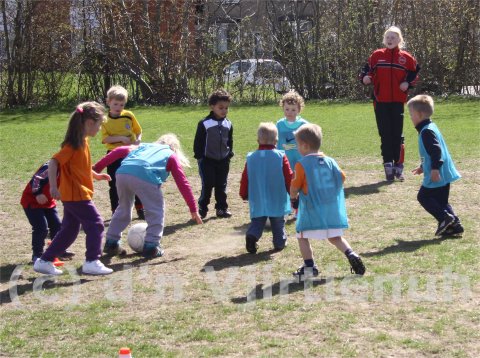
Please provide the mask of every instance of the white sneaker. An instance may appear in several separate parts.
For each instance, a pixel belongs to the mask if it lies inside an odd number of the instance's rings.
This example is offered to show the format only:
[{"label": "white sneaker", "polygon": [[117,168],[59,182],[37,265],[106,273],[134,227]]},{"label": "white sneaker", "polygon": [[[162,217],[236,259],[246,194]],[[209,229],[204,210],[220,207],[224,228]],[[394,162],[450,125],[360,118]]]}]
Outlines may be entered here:
[{"label": "white sneaker", "polygon": [[34,271],[36,272],[45,274],[50,275],[60,275],[64,272],[63,271],[56,268],[53,264],[53,262],[43,260],[39,258],[35,261],[35,262],[33,266]]},{"label": "white sneaker", "polygon": [[85,261],[82,267],[82,270],[84,274],[97,275],[105,275],[110,274],[114,271],[113,270],[105,266],[102,262],[98,260],[93,260],[95,261]]}]

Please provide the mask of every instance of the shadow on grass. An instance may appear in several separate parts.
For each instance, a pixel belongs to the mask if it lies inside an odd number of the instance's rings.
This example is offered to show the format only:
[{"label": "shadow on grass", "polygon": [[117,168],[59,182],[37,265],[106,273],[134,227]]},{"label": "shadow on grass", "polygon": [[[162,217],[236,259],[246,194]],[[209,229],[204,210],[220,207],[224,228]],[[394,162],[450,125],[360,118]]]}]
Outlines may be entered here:
[{"label": "shadow on grass", "polygon": [[358,186],[356,187],[347,187],[344,189],[345,197],[347,197],[351,195],[367,195],[379,193],[381,187],[386,186],[393,184],[393,182],[386,181],[382,181],[376,183]]},{"label": "shadow on grass", "polygon": [[[47,275],[43,275],[36,278],[28,278],[29,283],[9,285],[11,287],[0,292],[0,306],[6,304],[13,302],[12,297],[12,293],[15,300],[18,301],[19,297],[34,291],[35,281],[40,278],[42,279],[46,279]],[[52,280],[48,280],[44,281],[40,288],[42,291],[62,287],[70,287],[76,285],[83,284],[92,281],[92,280],[82,278],[74,281],[64,282],[54,282],[52,275]],[[13,283],[17,281],[12,281]]]},{"label": "shadow on grass", "polygon": [[[263,284],[259,284],[245,296],[235,297],[231,299],[231,302],[237,304],[245,304],[245,303],[263,299],[269,299],[275,296],[280,295],[285,295],[323,285],[327,283],[327,279],[311,279],[307,287],[305,282],[297,283],[299,282],[278,282],[270,286],[264,287]],[[268,293],[266,297],[264,297],[264,293]]]},{"label": "shadow on grass", "polygon": [[413,252],[425,246],[438,245],[442,242],[446,240],[453,239],[457,239],[461,237],[452,236],[448,237],[446,237],[409,241],[398,239],[395,240],[397,244],[390,246],[386,247],[379,251],[362,253],[361,256],[367,257],[380,256],[402,252]]},{"label": "shadow on grass", "polygon": [[[255,264],[264,261],[268,261],[272,258],[272,254],[273,254],[279,251],[273,250],[256,253],[258,254],[252,254],[246,253],[235,256],[225,256],[208,261],[204,266],[213,266],[214,270],[219,271],[231,267],[242,267]],[[204,269],[200,270],[204,272]]]},{"label": "shadow on grass", "polygon": [[[166,260],[162,257],[151,259],[144,258],[141,254],[133,253],[118,257],[121,259],[128,259],[137,258],[132,261],[129,261],[112,264],[111,263],[112,256],[102,256],[100,260],[106,265],[110,268],[114,270],[114,272],[125,270],[131,268],[128,266],[137,266],[148,263],[148,266],[154,266],[158,265],[171,263],[173,262],[185,260],[185,258],[175,258],[170,260]],[[82,274],[79,268],[79,274]]]}]

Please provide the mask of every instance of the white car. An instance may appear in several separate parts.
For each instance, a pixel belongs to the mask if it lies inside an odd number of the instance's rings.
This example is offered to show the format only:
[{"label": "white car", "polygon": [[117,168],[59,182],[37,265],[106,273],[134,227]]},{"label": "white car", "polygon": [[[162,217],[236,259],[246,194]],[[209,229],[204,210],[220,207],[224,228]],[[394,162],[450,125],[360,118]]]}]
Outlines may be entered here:
[{"label": "white car", "polygon": [[224,83],[231,83],[239,81],[244,85],[272,85],[277,92],[287,92],[290,88],[290,83],[288,79],[285,75],[285,71],[282,65],[277,61],[269,59],[246,59],[236,61],[225,67],[223,74]]}]

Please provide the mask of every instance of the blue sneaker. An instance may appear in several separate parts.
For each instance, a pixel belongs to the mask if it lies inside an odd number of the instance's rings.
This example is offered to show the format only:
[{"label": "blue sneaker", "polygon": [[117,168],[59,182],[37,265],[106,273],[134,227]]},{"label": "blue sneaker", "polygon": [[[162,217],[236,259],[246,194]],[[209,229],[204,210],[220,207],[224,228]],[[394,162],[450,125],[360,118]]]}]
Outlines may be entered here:
[{"label": "blue sneaker", "polygon": [[155,243],[147,242],[144,245],[143,249],[142,256],[149,259],[163,256],[164,252],[163,248],[159,244]]},{"label": "blue sneaker", "polygon": [[127,252],[124,248],[120,246],[120,242],[116,240],[107,239],[104,246],[103,251],[107,256],[125,256]]}]

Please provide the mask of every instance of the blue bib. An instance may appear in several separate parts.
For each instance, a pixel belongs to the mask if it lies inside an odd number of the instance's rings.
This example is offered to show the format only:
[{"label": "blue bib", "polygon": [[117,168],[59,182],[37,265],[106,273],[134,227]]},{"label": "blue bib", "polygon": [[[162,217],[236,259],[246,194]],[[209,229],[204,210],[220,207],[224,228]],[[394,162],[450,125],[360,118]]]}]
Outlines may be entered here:
[{"label": "blue bib", "polygon": [[301,156],[302,157],[297,148],[297,144],[295,139],[294,132],[304,124],[309,122],[300,117],[297,117],[296,121],[290,124],[286,118],[280,119],[276,124],[278,132],[278,139],[277,148],[280,150],[284,150],[287,157],[291,167],[293,171],[296,163],[300,160]]},{"label": "blue bib", "polygon": [[[422,184],[424,187],[431,188],[441,187],[446,185],[459,179],[461,176],[455,167],[443,137],[435,123],[432,122],[422,128],[419,134],[419,153],[421,158],[424,177]],[[441,146],[441,158],[443,162],[442,166],[439,168],[440,174],[440,181],[434,183],[431,179],[431,158],[424,146],[421,133],[427,129],[432,130],[435,134]]]},{"label": "blue bib", "polygon": [[275,149],[271,150],[259,150],[247,154],[248,196],[251,218],[266,216],[269,217],[282,217],[290,213],[291,209],[289,196],[286,190],[283,169],[283,152]]},{"label": "blue bib", "polygon": [[306,196],[301,190],[299,194],[299,207],[296,225],[297,232],[309,230],[334,229],[348,228],[348,224],[341,171],[334,159],[315,155],[309,155],[302,158],[300,162],[304,169],[308,188],[308,193]]},{"label": "blue bib", "polygon": [[173,154],[173,152],[168,145],[153,143],[143,143],[135,150],[129,153],[129,155],[122,161],[121,165],[117,170],[116,174],[128,174],[137,177],[150,183],[159,185],[166,181],[169,175],[169,173],[166,168],[169,157]]}]

